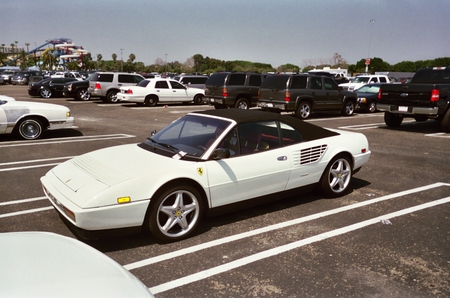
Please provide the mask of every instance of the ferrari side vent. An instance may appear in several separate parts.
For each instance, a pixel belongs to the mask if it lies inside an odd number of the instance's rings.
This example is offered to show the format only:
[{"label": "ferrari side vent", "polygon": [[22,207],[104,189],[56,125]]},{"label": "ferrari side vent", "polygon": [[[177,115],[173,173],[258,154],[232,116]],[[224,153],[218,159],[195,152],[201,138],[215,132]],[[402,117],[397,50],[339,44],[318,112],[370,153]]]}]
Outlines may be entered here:
[{"label": "ferrari side vent", "polygon": [[323,155],[327,148],[327,145],[319,145],[321,146],[317,146],[301,150],[301,154],[300,163],[302,165],[313,163],[319,160]]}]

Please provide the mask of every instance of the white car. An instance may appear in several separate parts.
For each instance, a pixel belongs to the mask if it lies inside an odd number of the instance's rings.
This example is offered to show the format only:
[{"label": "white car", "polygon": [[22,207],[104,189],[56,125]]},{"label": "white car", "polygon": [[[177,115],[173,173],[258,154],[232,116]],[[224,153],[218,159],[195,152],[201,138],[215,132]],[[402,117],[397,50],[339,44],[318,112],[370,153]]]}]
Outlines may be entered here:
[{"label": "white car", "polygon": [[14,133],[24,139],[30,140],[39,138],[45,130],[72,128],[74,123],[74,117],[71,117],[70,111],[67,107],[60,105],[45,103],[18,101],[11,97],[0,95],[0,134],[5,134]]},{"label": "white car", "polygon": [[48,232],[12,232],[10,233],[0,233],[0,245],[2,249],[0,256],[0,297],[111,297],[153,297],[148,288],[125,268],[99,251],[75,239]]},{"label": "white car", "polygon": [[132,102],[140,104],[144,104],[147,106],[154,106],[159,103],[186,102],[192,102],[196,104],[203,104],[204,90],[197,88],[192,88],[184,85],[172,79],[158,78],[153,78],[151,79],[146,79],[140,82],[135,86],[121,87],[119,93],[117,93],[117,98],[119,101]]},{"label": "white car", "polygon": [[111,147],[91,152],[74,158],[55,167],[41,177],[44,193],[56,209],[81,237],[94,238],[110,230],[125,232],[124,228],[134,231],[146,228],[157,238],[163,241],[175,241],[188,237],[199,224],[202,217],[236,206],[259,203],[269,198],[281,198],[316,187],[327,196],[334,197],[343,195],[349,190],[351,178],[368,160],[371,154],[367,139],[363,134],[319,127],[289,115],[283,115],[255,110],[233,109],[217,109],[190,113],[173,122],[141,143]]},{"label": "white car", "polygon": [[360,75],[353,78],[355,79],[348,83],[343,83],[338,85],[340,88],[341,86],[343,90],[353,91],[361,87],[366,84],[373,83],[390,83],[390,80],[388,76],[384,75]]}]

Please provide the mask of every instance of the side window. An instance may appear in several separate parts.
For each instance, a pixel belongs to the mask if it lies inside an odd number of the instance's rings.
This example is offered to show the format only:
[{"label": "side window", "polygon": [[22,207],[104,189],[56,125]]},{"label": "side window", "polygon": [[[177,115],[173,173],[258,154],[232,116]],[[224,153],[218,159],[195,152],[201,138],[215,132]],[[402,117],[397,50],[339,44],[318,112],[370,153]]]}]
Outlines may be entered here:
[{"label": "side window", "polygon": [[302,142],[303,140],[302,136],[299,131],[298,131],[291,126],[285,123],[281,122],[280,123],[280,127],[282,139],[282,142],[283,146],[287,146],[298,143]]},{"label": "side window", "polygon": [[374,77],[370,79],[369,83],[377,83],[377,77]]},{"label": "side window", "polygon": [[137,84],[137,83],[141,82],[144,78],[143,78],[139,76],[133,76],[133,82]]},{"label": "side window", "polygon": [[294,89],[306,89],[307,83],[307,77],[305,76],[294,76],[292,77],[291,88]]},{"label": "side window", "polygon": [[119,74],[118,77],[118,82],[121,83],[133,83],[132,78],[132,76],[128,75]]},{"label": "side window", "polygon": [[260,86],[262,81],[260,75],[250,75],[249,82],[249,86]]},{"label": "side window", "polygon": [[114,75],[112,74],[99,74],[98,77],[97,81],[104,82],[112,82],[113,80]]},{"label": "side window", "polygon": [[169,87],[167,81],[157,81],[155,84],[155,88],[160,89],[169,89]]},{"label": "side window", "polygon": [[316,90],[322,90],[322,85],[321,78],[317,77],[311,77],[311,81],[310,88]]},{"label": "side window", "polygon": [[238,131],[240,147],[240,152],[242,155],[251,154],[272,149],[280,147],[280,142],[278,126],[275,121],[263,121],[259,122],[255,122],[242,124],[238,126]]},{"label": "side window", "polygon": [[229,76],[228,85],[243,85],[245,84],[245,80],[246,76],[245,74],[230,74]]},{"label": "side window", "polygon": [[379,79],[381,83],[387,82],[386,78],[384,77],[380,77]]},{"label": "side window", "polygon": [[170,81],[170,83],[172,87],[172,89],[186,89],[183,85],[179,83],[174,81]]},{"label": "side window", "polygon": [[330,78],[324,78],[324,83],[326,91],[327,90],[338,90],[338,86],[334,80]]}]

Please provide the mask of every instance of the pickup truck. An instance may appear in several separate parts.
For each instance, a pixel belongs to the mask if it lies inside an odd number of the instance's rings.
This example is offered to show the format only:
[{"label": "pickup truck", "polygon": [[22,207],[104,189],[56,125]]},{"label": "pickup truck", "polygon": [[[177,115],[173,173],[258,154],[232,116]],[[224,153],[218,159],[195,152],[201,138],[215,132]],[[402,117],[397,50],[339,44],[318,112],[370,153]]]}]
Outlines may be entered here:
[{"label": "pickup truck", "polygon": [[437,119],[440,123],[441,129],[445,132],[450,132],[450,98],[449,94],[450,84],[450,67],[434,67],[421,69],[415,73],[409,84],[382,84],[379,91],[377,101],[377,109],[385,112],[384,116],[384,120],[387,126],[392,127],[397,127],[401,125],[403,118],[410,117],[419,122],[429,119]]},{"label": "pickup truck", "polygon": [[322,76],[310,74],[279,74],[275,75],[270,75],[266,77],[261,85],[259,92],[257,106],[264,110],[276,112],[294,112],[297,117],[301,119],[308,119],[312,113],[318,111],[336,111],[346,116],[351,116],[355,109],[357,98],[356,92],[342,90],[337,84],[333,78],[326,76]]}]

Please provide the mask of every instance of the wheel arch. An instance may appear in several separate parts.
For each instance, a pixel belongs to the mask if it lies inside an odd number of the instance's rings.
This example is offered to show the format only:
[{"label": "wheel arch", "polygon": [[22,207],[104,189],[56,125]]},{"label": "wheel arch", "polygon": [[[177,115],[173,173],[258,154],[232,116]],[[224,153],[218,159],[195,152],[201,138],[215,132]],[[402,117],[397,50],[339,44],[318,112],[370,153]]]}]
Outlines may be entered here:
[{"label": "wheel arch", "polygon": [[155,190],[153,194],[150,198],[150,202],[145,216],[144,225],[150,214],[152,209],[154,208],[155,200],[152,198],[157,197],[163,193],[167,189],[182,184],[187,184],[191,186],[197,190],[201,196],[201,201],[203,205],[203,214],[207,214],[207,213],[210,208],[208,197],[203,187],[196,181],[190,178],[178,178],[168,181]]},{"label": "wheel arch", "polygon": [[298,108],[301,102],[305,101],[309,103],[311,107],[311,109],[315,106],[315,102],[313,97],[311,96],[297,96],[296,99],[295,105],[295,109],[299,109]]}]

